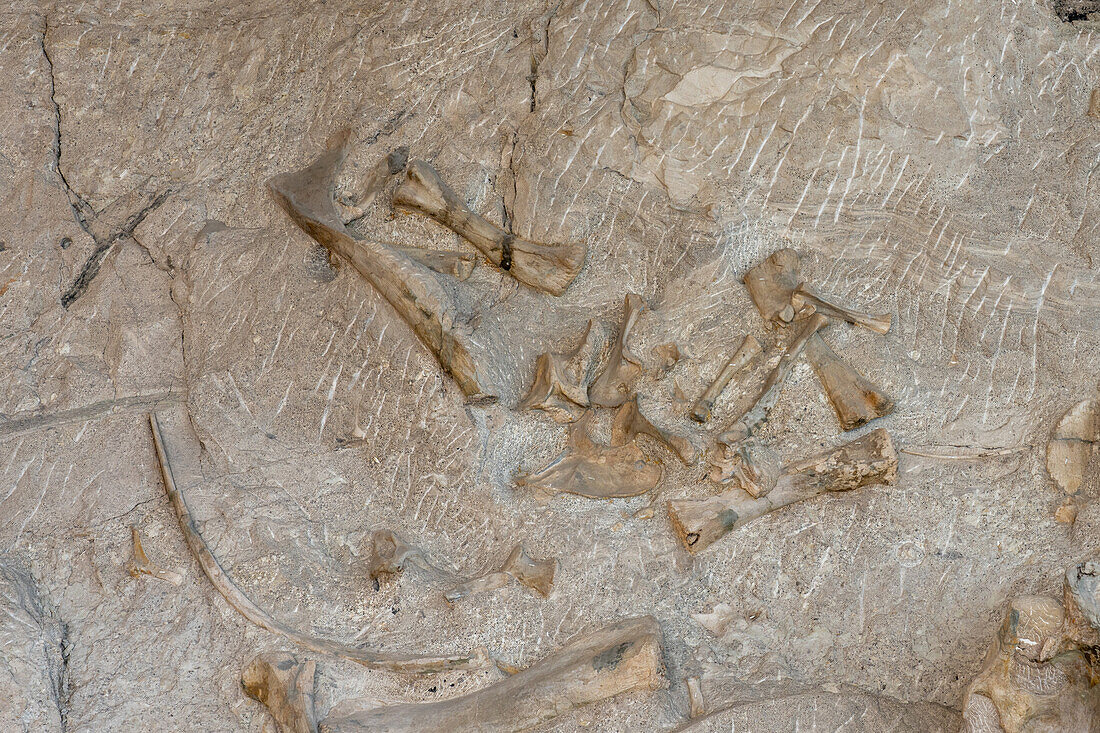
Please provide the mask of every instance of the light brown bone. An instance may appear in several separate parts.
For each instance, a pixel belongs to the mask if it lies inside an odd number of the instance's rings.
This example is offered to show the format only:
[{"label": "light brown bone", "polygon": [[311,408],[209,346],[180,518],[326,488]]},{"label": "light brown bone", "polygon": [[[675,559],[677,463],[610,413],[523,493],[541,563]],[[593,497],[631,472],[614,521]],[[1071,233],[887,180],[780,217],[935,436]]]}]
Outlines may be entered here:
[{"label": "light brown bone", "polygon": [[697,500],[685,499],[669,501],[669,516],[681,541],[690,552],[697,553],[725,535],[776,509],[829,492],[842,492],[873,484],[894,484],[897,477],[897,453],[887,432],[881,428],[826,453],[787,465],[773,489],[761,498],[750,498],[739,488],[705,499]]},{"label": "light brown bone", "polygon": [[769,375],[755,403],[731,428],[719,436],[719,443],[732,446],[746,439],[756,430],[779,399],[784,383],[796,364],[798,358],[810,340],[816,336],[816,332],[827,325],[827,319],[819,314],[815,314],[806,321],[788,345],[778,364]]},{"label": "light brown bone", "polygon": [[1060,419],[1047,446],[1047,471],[1057,486],[1068,495],[1078,494],[1083,487],[1088,467],[1095,461],[1100,470],[1100,399],[1087,399],[1070,408]]},{"label": "light brown bone", "polygon": [[548,597],[551,590],[556,568],[555,559],[535,560],[529,557],[521,545],[516,545],[502,566],[497,570],[463,582],[444,593],[445,600],[452,604],[458,600],[475,594],[500,588],[508,584],[513,580],[535,591],[543,597]]},{"label": "light brown bone", "polygon": [[588,391],[594,367],[598,359],[603,341],[599,334],[594,321],[590,320],[581,342],[571,354],[558,354],[544,353],[537,358],[533,383],[528,393],[516,407],[521,410],[536,409],[545,411],[557,422],[572,422],[578,419],[589,404]]},{"label": "light brown bone", "polygon": [[652,490],[660,480],[662,473],[661,465],[646,460],[636,443],[632,442],[616,447],[608,447],[595,443],[589,435],[594,416],[589,410],[571,428],[566,450],[546,467],[536,473],[517,477],[517,486],[529,486],[547,493],[571,493],[591,498],[616,498],[640,495]]},{"label": "light brown bone", "polygon": [[342,217],[348,224],[364,216],[367,209],[390,178],[405,171],[408,161],[408,148],[403,146],[394,150],[367,171],[356,190],[352,190],[336,197],[335,202],[345,216]]},{"label": "light brown bone", "polygon": [[457,233],[472,244],[493,263],[530,287],[555,295],[562,295],[583,267],[586,247],[575,244],[552,245],[533,242],[506,232],[469,209],[466,204],[440,177],[437,171],[424,161],[409,161],[406,179],[394,193],[393,202],[398,207],[426,215]]},{"label": "light brown bone", "polygon": [[633,442],[638,434],[647,435],[659,441],[679,457],[684,464],[689,465],[697,458],[697,449],[687,438],[657,427],[641,413],[638,403],[638,397],[636,394],[633,399],[625,403],[616,411],[611,430],[611,447],[618,447]]},{"label": "light brown bone", "polygon": [[894,402],[873,384],[839,357],[822,338],[810,338],[806,346],[806,357],[813,367],[844,431],[849,431],[892,412],[894,408]]},{"label": "light brown bone", "polygon": [[653,618],[647,616],[622,621],[575,640],[531,666],[487,687],[464,696],[437,702],[403,704],[366,710],[361,709],[362,703],[353,702],[340,704],[320,726],[321,733],[395,733],[429,731],[490,731],[506,733],[529,730],[576,707],[608,699],[627,692],[656,690],[665,684],[659,627]]},{"label": "light brown bone", "polygon": [[277,733],[318,733],[315,709],[315,685],[316,665],[314,661],[301,662],[294,655],[283,652],[262,654],[254,658],[242,673],[242,687],[247,695],[265,705],[275,722]]},{"label": "light brown bone", "polygon": [[628,339],[639,314],[647,307],[641,296],[634,294],[626,294],[624,304],[622,323],[617,336],[612,345],[604,371],[597,377],[590,387],[588,393],[591,404],[603,407],[618,407],[628,399],[634,382],[642,372],[641,361],[629,348]]},{"label": "light brown bone", "polygon": [[701,424],[710,419],[713,407],[718,398],[736,374],[743,369],[757,356],[762,352],[761,346],[755,337],[750,334],[745,336],[740,346],[734,354],[727,362],[715,379],[703,394],[695,403],[689,416],[695,421]]},{"label": "light brown bone", "polygon": [[312,651],[340,656],[367,667],[402,672],[426,672],[446,669],[483,668],[490,663],[483,649],[474,654],[433,657],[382,653],[304,634],[276,620],[247,597],[244,593],[224,571],[197,528],[183,492],[202,480],[199,459],[201,448],[185,408],[181,406],[168,413],[154,413],[149,416],[155,447],[167,496],[175,511],[186,543],[207,578],[229,605],[250,621],[266,630],[286,637]]},{"label": "light brown bone", "polygon": [[815,311],[834,319],[845,321],[853,325],[858,325],[880,334],[885,334],[889,332],[892,321],[892,314],[871,314],[846,308],[830,302],[813,292],[806,284],[802,282],[791,295],[791,304],[797,312],[810,307]]},{"label": "light brown bone", "polygon": [[759,455],[764,452],[760,449],[752,450],[745,442],[731,446],[720,443],[713,449],[720,454],[713,460],[713,467],[708,478],[717,483],[733,483],[753,497],[758,498],[770,492],[778,480],[778,472],[774,464],[766,457]]},{"label": "light brown bone", "polygon": [[144,574],[163,580],[177,586],[181,585],[184,576],[179,572],[163,569],[151,563],[143,548],[139,532],[137,526],[131,526],[131,531],[133,547],[133,556],[127,567],[129,574],[136,578]]},{"label": "light brown bone", "polygon": [[460,311],[444,282],[447,276],[437,273],[393,247],[357,238],[344,224],[334,205],[333,193],[336,177],[346,157],[347,134],[337,138],[333,146],[305,168],[268,179],[267,185],[276,201],[303,230],[332,253],[347,260],[371,283],[410,326],[419,338],[436,357],[444,371],[451,375],[467,397],[478,402],[494,399],[498,391],[482,364],[487,358],[479,354],[470,333],[473,315]]},{"label": "light brown bone", "polygon": [[407,542],[391,530],[381,529],[372,532],[367,566],[368,576],[377,586],[379,578],[384,575],[398,573],[411,565],[419,568],[438,579],[447,579],[446,573],[431,563],[420,548]]}]

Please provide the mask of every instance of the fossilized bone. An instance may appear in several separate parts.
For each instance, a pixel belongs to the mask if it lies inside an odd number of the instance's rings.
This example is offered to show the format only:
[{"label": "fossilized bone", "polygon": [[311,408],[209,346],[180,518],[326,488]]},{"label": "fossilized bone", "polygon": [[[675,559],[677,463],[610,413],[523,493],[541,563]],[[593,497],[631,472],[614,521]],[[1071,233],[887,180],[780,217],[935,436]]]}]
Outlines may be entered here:
[{"label": "fossilized bone", "polygon": [[163,580],[177,586],[181,585],[184,576],[179,572],[163,569],[151,563],[143,548],[139,532],[137,526],[131,526],[131,532],[133,547],[133,556],[127,567],[129,574],[136,578],[144,574]]},{"label": "fossilized bone", "polygon": [[1080,402],[1072,407],[1060,418],[1047,445],[1047,470],[1054,482],[1068,495],[1077,494],[1082,488],[1088,467],[1092,461],[1096,460],[1100,451],[1100,399],[1089,399]]},{"label": "fossilized bone", "polygon": [[285,652],[262,654],[254,658],[242,673],[242,686],[246,694],[264,705],[268,710],[276,724],[277,733],[318,733],[315,709],[315,686],[316,664],[313,660],[302,662],[293,655]]},{"label": "fossilized bone", "polygon": [[537,409],[545,411],[557,422],[572,422],[578,419],[589,404],[588,390],[594,368],[600,355],[603,340],[599,337],[595,322],[590,320],[580,344],[571,354],[558,354],[544,353],[537,358],[533,383],[527,395],[517,404],[517,409]]},{"label": "fossilized bone", "polygon": [[[784,249],[778,251],[748,272],[743,280],[756,307],[767,322],[791,322],[797,314],[792,302],[824,304],[820,309],[815,305],[813,314],[808,315],[810,319],[824,315],[848,321],[865,315],[829,304],[805,290],[799,280],[800,259],[793,250]],[[844,430],[848,430],[890,413],[895,404],[874,385],[837,356],[818,334],[811,338],[806,350],[807,359],[813,366]],[[865,317],[869,329],[873,323],[877,331],[882,325],[882,317]]]},{"label": "fossilized bone", "polygon": [[653,618],[647,616],[621,621],[575,640],[529,667],[478,691],[452,699],[435,702],[404,704],[364,710],[360,701],[341,703],[320,725],[321,733],[391,733],[428,731],[491,731],[505,733],[529,730],[576,707],[608,699],[626,692],[655,690],[665,684],[659,627]]},{"label": "fossilized bone", "polygon": [[420,548],[407,542],[391,530],[379,529],[371,533],[370,548],[367,565],[368,577],[377,585],[378,580],[382,575],[399,573],[411,565],[415,566],[446,583],[450,575],[433,565]]},{"label": "fossilized bone", "polygon": [[149,416],[155,448],[168,498],[175,511],[187,545],[206,576],[229,605],[250,621],[264,629],[286,637],[310,650],[342,657],[367,667],[403,672],[423,672],[464,668],[483,668],[490,663],[483,649],[471,654],[434,657],[380,653],[304,634],[276,620],[249,599],[224,571],[197,528],[183,493],[185,489],[202,479],[198,464],[200,445],[184,408],[180,407],[170,418],[167,413],[154,413]]},{"label": "fossilized bone", "polygon": [[716,483],[733,483],[756,499],[765,495],[774,487],[778,478],[778,472],[772,461],[762,456],[763,450],[752,448],[744,442],[736,445],[717,444],[714,449],[719,455],[713,458],[709,478]]},{"label": "fossilized bone", "polygon": [[603,371],[590,386],[588,393],[591,404],[603,407],[618,407],[628,399],[634,382],[642,372],[641,360],[632,353],[627,342],[639,314],[647,307],[641,296],[634,294],[627,294],[624,299],[624,306],[622,324],[609,352],[608,361]]},{"label": "fossilized bone", "polygon": [[828,452],[785,466],[773,489],[761,498],[750,498],[740,489],[734,489],[706,499],[694,500],[690,499],[672,500],[668,505],[670,518],[681,541],[690,552],[697,553],[728,533],[776,509],[829,492],[842,492],[873,484],[892,484],[896,482],[898,461],[897,453],[887,432],[880,428]]},{"label": "fossilized bone", "polygon": [[555,295],[561,295],[581,270],[585,257],[585,247],[577,244],[550,245],[533,242],[506,232],[469,209],[465,203],[440,177],[437,171],[424,161],[415,160],[408,163],[406,179],[394,193],[393,202],[398,207],[426,215],[457,233],[472,244],[493,263],[530,287]]},{"label": "fossilized bone", "polygon": [[373,201],[390,177],[406,171],[409,150],[405,145],[394,150],[369,169],[363,177],[358,187],[336,198],[336,203],[348,216],[343,217],[347,224],[365,215],[365,210]]},{"label": "fossilized bone", "polygon": [[831,303],[813,292],[805,283],[800,283],[792,294],[791,303],[796,312],[802,311],[807,308],[811,308],[831,318],[845,321],[851,324],[861,326],[880,334],[886,334],[890,329],[893,317],[889,314],[876,315],[850,309]]},{"label": "fossilized bone", "polygon": [[556,568],[556,561],[552,559],[546,560],[535,560],[529,557],[521,545],[516,545],[503,564],[499,569],[460,583],[443,594],[447,603],[453,603],[462,598],[503,587],[513,580],[537,592],[543,597],[549,596]]},{"label": "fossilized bone", "polygon": [[718,398],[730,382],[735,374],[742,370],[757,356],[762,352],[761,346],[755,337],[750,334],[745,336],[740,346],[734,354],[727,362],[718,375],[703,394],[695,403],[689,416],[696,422],[703,423],[710,419],[713,407]]},{"label": "fossilized bone", "polygon": [[571,493],[592,498],[614,498],[634,496],[648,492],[656,486],[662,474],[661,465],[646,460],[636,443],[632,442],[617,447],[608,447],[596,443],[589,437],[594,415],[589,410],[571,428],[566,450],[546,467],[536,473],[517,477],[517,486],[529,486],[550,493]]},{"label": "fossilized bone", "polygon": [[658,358],[659,362],[655,371],[655,377],[658,379],[663,379],[685,355],[680,349],[678,344],[673,342],[656,346],[653,350],[654,355]]},{"label": "fossilized bone", "polygon": [[765,419],[768,413],[777,402],[785,382],[795,365],[799,356],[816,332],[827,325],[827,319],[819,314],[815,314],[806,321],[788,345],[779,362],[769,375],[758,397],[751,408],[745,412],[735,425],[718,437],[719,443],[733,446],[749,437]]},{"label": "fossilized bone", "polygon": [[694,719],[698,718],[706,714],[706,708],[700,678],[693,676],[686,679],[686,685],[688,693],[689,705],[689,718]]},{"label": "fossilized bone", "polygon": [[611,447],[618,447],[633,442],[638,434],[648,435],[662,443],[680,458],[684,464],[689,465],[697,458],[697,448],[685,437],[657,427],[641,413],[638,403],[638,395],[626,402],[616,411],[611,430]]},{"label": "fossilized bone", "polygon": [[347,135],[304,169],[272,177],[266,184],[276,201],[303,230],[332,253],[346,259],[379,291],[436,357],[445,372],[451,375],[467,397],[473,400],[491,400],[498,391],[483,366],[485,355],[475,355],[476,347],[470,333],[473,315],[460,311],[444,282],[445,275],[434,272],[402,251],[381,243],[359,239],[345,226],[335,207],[333,196],[336,177],[346,157]]}]

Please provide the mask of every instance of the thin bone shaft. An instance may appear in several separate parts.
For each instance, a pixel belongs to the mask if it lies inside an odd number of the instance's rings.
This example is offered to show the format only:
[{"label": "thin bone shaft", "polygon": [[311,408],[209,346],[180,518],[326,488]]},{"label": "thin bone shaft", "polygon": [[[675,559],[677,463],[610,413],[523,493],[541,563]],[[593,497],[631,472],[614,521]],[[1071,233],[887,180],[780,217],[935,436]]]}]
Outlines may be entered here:
[{"label": "thin bone shaft", "polygon": [[829,302],[809,289],[802,283],[795,291],[792,297],[792,303],[797,310],[803,304],[810,304],[819,312],[829,317],[845,321],[851,324],[861,326],[880,334],[885,334],[890,330],[892,319],[891,314],[873,314],[849,309]]},{"label": "thin bone shaft", "polygon": [[756,338],[750,334],[745,336],[740,346],[735,353],[727,362],[717,377],[703,394],[696,402],[690,414],[691,419],[699,423],[704,423],[710,419],[714,404],[736,374],[747,366],[755,357],[761,353],[761,347]]}]

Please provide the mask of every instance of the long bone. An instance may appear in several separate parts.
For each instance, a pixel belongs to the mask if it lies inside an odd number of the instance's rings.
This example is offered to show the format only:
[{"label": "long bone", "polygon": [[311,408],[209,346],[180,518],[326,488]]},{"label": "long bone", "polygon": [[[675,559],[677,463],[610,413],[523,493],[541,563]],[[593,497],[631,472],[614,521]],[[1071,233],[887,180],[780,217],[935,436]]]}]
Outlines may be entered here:
[{"label": "long bone", "polygon": [[345,259],[383,295],[437,359],[444,371],[451,375],[467,397],[478,402],[494,399],[498,389],[482,365],[483,355],[475,356],[475,343],[471,336],[473,315],[460,311],[445,284],[447,276],[436,272],[394,247],[358,238],[345,225],[334,204],[334,189],[336,178],[345,160],[348,137],[343,135],[311,164],[300,170],[275,176],[268,180],[267,185],[276,201],[303,230],[332,253]]},{"label": "long bone", "polygon": [[641,361],[628,347],[628,338],[640,313],[646,309],[646,304],[640,296],[632,293],[625,296],[622,323],[608,355],[608,361],[603,371],[589,387],[588,394],[591,404],[603,407],[618,407],[628,400],[633,383],[642,372]]},{"label": "long bone", "polygon": [[805,283],[800,283],[792,294],[790,302],[797,312],[809,307],[831,318],[845,321],[853,325],[859,325],[880,334],[885,334],[889,332],[893,317],[889,314],[872,314],[854,310],[829,302],[812,291]]},{"label": "long bone", "polygon": [[695,403],[689,416],[695,421],[701,424],[710,419],[713,407],[718,398],[736,374],[747,366],[762,350],[760,345],[756,338],[750,334],[745,336],[740,346],[734,354],[726,363],[718,375],[703,394]]},{"label": "long bone", "polygon": [[424,161],[415,160],[408,163],[407,178],[393,195],[393,202],[397,207],[426,215],[457,233],[472,244],[493,263],[530,287],[555,295],[562,295],[583,267],[585,256],[585,246],[575,244],[552,245],[533,242],[506,232],[469,209],[464,201],[442,180],[437,171]]},{"label": "long bone", "polygon": [[312,651],[339,656],[367,667],[402,672],[427,672],[448,669],[477,669],[486,667],[489,661],[483,649],[474,654],[431,657],[381,653],[302,633],[276,620],[247,597],[223,569],[197,528],[183,491],[202,480],[199,459],[201,447],[185,408],[177,407],[172,413],[152,413],[149,417],[155,448],[167,496],[175,511],[186,543],[207,578],[228,604],[248,620],[266,630],[283,636]]},{"label": "long bone", "polygon": [[682,543],[692,553],[697,553],[728,533],[776,509],[829,492],[842,492],[873,484],[894,484],[897,478],[897,453],[887,432],[880,428],[828,452],[786,466],[772,490],[760,498],[752,498],[739,488],[702,500],[671,500],[668,505],[670,519]]},{"label": "long bone", "polygon": [[473,693],[443,701],[405,704],[363,710],[361,702],[351,701],[340,704],[320,725],[321,733],[409,733],[424,731],[492,731],[496,733],[513,733],[531,729],[572,709],[634,691],[654,691],[665,684],[660,631],[655,619],[647,616],[624,620],[579,638],[527,668]]},{"label": "long bone", "polygon": [[813,367],[843,430],[852,430],[893,411],[894,402],[871,382],[840,358],[821,337],[809,339],[806,348],[806,358]]}]

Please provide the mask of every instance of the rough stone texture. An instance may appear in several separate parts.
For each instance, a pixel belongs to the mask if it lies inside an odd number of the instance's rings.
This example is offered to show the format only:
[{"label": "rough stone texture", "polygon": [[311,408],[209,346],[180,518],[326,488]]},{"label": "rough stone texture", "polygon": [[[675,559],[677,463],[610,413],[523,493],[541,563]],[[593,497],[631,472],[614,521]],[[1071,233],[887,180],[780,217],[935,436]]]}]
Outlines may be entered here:
[{"label": "rough stone texture", "polygon": [[[687,720],[685,677],[697,669],[743,681],[788,679],[808,690],[838,683],[901,702],[957,708],[1010,596],[1056,592],[1065,568],[1096,538],[1053,521],[1061,497],[1044,472],[1045,443],[1058,416],[1095,392],[1100,351],[1100,197],[1091,180],[1100,158],[1100,123],[1086,113],[1100,74],[1100,25],[1063,22],[1045,0],[665,2],[247,2],[115,0],[108,2],[11,2],[0,19],[0,548],[25,564],[67,631],[67,684],[55,702],[68,730],[262,731],[266,713],[240,691],[240,668],[256,653],[283,643],[226,607],[190,559],[160,483],[145,412],[186,401],[207,452],[209,484],[190,498],[201,529],[237,582],[276,618],[322,635],[396,650],[443,652],[483,645],[508,664],[529,664],[574,635],[625,616],[654,614],[664,633],[670,689],[564,715],[555,729],[672,729]],[[809,501],[763,518],[692,559],[676,543],[662,500],[713,494],[702,464],[685,468],[653,442],[643,447],[666,464],[652,518],[645,497],[604,502],[563,495],[544,506],[510,483],[517,469],[538,469],[562,449],[566,431],[544,415],[509,410],[529,385],[537,354],[577,343],[590,316],[616,322],[627,290],[648,300],[631,345],[644,360],[673,340],[686,355],[667,375],[638,383],[646,414],[705,442],[687,412],[746,332],[773,346],[739,279],[748,268],[781,246],[796,248],[816,289],[869,311],[894,314],[889,336],[833,325],[825,339],[898,402],[895,413],[867,428],[886,427],[903,453],[899,484]],[[588,263],[565,297],[553,300],[481,265],[463,288],[494,341],[506,387],[498,407],[468,407],[425,349],[351,267],[334,267],[270,200],[262,181],[311,160],[334,131],[353,127],[348,186],[399,144],[432,163],[475,211],[537,241],[587,241]],[[409,575],[373,587],[365,575],[364,543],[373,528],[390,527],[459,570],[482,571],[515,543],[562,561],[549,599],[510,586],[451,608]],[[352,695],[382,704],[443,698],[485,685],[496,673],[455,673],[409,678],[318,659],[320,713]],[[846,441],[808,365],[799,364],[760,437],[784,462]],[[469,251],[451,232],[377,203],[357,226],[362,235],[410,245]],[[181,588],[125,572],[135,522],[155,563],[188,569]],[[765,357],[718,404],[706,431],[718,431],[746,407],[770,362]],[[691,617],[728,605],[732,620],[716,635]]]}]

